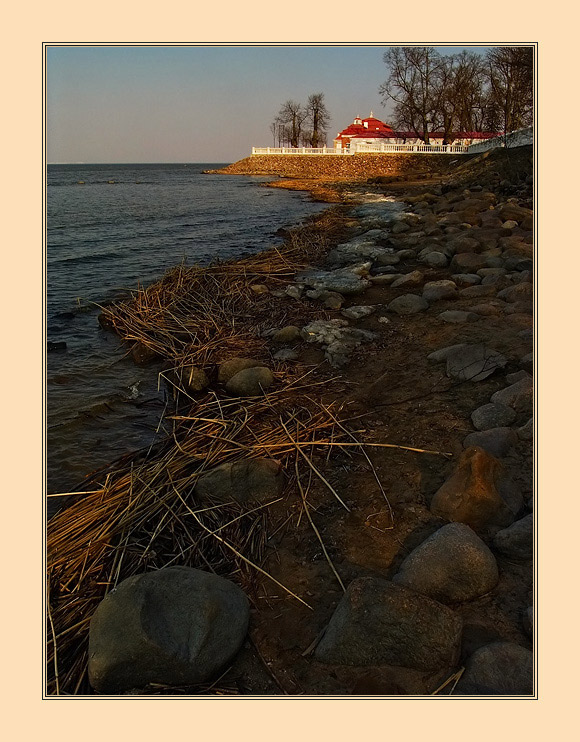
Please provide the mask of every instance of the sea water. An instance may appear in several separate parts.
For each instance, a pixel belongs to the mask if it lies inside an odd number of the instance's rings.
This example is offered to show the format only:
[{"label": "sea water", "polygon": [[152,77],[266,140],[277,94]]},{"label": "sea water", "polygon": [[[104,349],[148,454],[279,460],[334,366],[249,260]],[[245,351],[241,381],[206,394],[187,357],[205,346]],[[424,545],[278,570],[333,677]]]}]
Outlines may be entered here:
[{"label": "sea water", "polygon": [[81,484],[85,476],[120,456],[151,444],[164,407],[164,391],[158,389],[156,372],[137,367],[127,355],[128,347],[98,325],[99,305],[159,279],[165,271],[179,263],[207,265],[213,261],[246,256],[282,242],[275,231],[298,223],[326,206],[311,202],[306,194],[261,186],[272,178],[203,174],[203,170],[219,168],[219,164],[121,165],[49,165],[47,171],[46,330],[50,348],[61,348],[47,353],[47,493],[68,492]]}]

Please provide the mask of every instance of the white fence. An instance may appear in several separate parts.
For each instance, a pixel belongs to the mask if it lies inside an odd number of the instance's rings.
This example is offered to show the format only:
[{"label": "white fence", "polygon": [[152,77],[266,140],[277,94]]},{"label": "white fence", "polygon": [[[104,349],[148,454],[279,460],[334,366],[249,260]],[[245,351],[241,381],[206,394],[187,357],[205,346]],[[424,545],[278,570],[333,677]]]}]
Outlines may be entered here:
[{"label": "white fence", "polygon": [[299,148],[279,147],[268,147],[264,148],[252,147],[252,155],[347,155],[351,153],[343,149],[337,149],[325,147],[319,148],[311,148],[303,147]]},{"label": "white fence", "polygon": [[505,136],[494,137],[478,143],[469,146],[468,150],[470,154],[473,153],[483,152],[493,148],[502,147],[510,148],[533,144],[533,127],[527,127],[510,133]]},{"label": "white fence", "polygon": [[385,144],[373,145],[360,143],[350,149],[342,148],[337,149],[328,147],[316,148],[298,147],[300,148],[272,147],[260,148],[252,146],[252,155],[351,155],[359,153],[428,153],[451,154],[460,154],[468,152],[468,147],[463,145],[435,145],[413,144]]},{"label": "white fence", "polygon": [[376,144],[356,144],[354,149],[355,153],[384,153],[407,152],[432,153],[454,154],[467,153],[468,147],[464,145],[437,145],[415,144],[389,144],[383,143],[375,145]]}]

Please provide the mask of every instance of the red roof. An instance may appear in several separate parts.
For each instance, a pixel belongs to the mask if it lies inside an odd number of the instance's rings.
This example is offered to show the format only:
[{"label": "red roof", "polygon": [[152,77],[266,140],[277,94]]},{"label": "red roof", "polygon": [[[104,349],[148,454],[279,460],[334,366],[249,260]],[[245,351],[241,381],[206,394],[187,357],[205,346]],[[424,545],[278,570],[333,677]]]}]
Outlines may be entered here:
[{"label": "red roof", "polygon": [[337,135],[336,139],[349,138],[391,138],[395,136],[394,130],[383,122],[372,116],[364,119],[355,118],[354,122],[347,127]]}]

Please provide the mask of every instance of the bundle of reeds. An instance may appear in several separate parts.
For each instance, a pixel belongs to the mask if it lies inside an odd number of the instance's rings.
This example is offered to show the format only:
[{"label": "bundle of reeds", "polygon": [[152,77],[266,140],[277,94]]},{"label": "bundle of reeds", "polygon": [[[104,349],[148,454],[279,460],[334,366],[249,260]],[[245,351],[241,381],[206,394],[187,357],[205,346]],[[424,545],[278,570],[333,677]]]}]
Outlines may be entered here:
[{"label": "bundle of reeds", "polygon": [[[86,680],[88,626],[98,602],[120,581],[134,574],[175,564],[197,567],[235,578],[252,595],[255,577],[265,572],[262,567],[269,509],[273,503],[257,506],[234,503],[198,502],[194,487],[200,475],[220,463],[256,457],[269,457],[281,462],[288,475],[289,492],[297,489],[291,486],[305,469],[325,479],[312,461],[312,452],[321,447],[327,454],[328,446],[347,437],[347,430],[337,417],[339,411],[314,399],[312,382],[298,375],[273,393],[251,399],[221,398],[211,391],[183,413],[166,419],[171,428],[166,440],[152,455],[133,459],[108,473],[101,485],[84,494],[50,521],[48,535],[49,693],[72,694],[89,691]],[[339,497],[328,482],[329,491]]]}]

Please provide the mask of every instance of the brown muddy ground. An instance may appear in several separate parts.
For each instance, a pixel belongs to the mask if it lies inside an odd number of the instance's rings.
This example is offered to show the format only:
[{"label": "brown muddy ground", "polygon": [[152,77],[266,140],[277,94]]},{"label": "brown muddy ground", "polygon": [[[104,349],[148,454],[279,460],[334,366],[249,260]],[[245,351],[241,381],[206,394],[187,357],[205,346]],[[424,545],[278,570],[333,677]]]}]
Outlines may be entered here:
[{"label": "brown muddy ground", "polygon": [[[465,436],[474,430],[469,414],[507,383],[501,373],[476,384],[455,382],[445,377],[445,364],[427,361],[429,352],[460,342],[493,342],[496,349],[517,360],[531,350],[530,340],[524,341],[517,333],[533,324],[531,315],[487,316],[472,324],[447,324],[436,317],[446,309],[468,309],[474,300],[440,301],[419,315],[401,316],[386,312],[381,306],[411,289],[374,286],[362,295],[353,297],[346,305],[381,305],[376,314],[355,323],[357,327],[377,331],[381,340],[370,346],[362,346],[349,365],[338,372],[329,367],[320,351],[309,345],[298,346],[300,362],[317,366],[316,378],[341,377],[332,384],[331,399],[341,398],[361,440],[394,444],[441,452],[437,454],[382,448],[366,448],[380,482],[365,457],[338,452],[314,461],[351,510],[347,512],[319,480],[312,482],[308,497],[314,524],[344,585],[361,576],[392,577],[406,554],[444,523],[429,512],[431,497],[453,469]],[[253,601],[250,637],[234,664],[218,684],[224,692],[258,695],[420,695],[433,693],[446,678],[393,667],[353,668],[323,665],[312,657],[313,646],[329,620],[343,592],[304,513],[299,493],[291,491],[271,516],[273,520],[265,570],[310,604],[311,610],[265,579]],[[465,621],[461,662],[478,647],[500,638],[532,649],[532,644],[522,627],[522,614],[533,601],[532,573],[529,566],[512,563],[498,555],[500,582],[490,594],[455,608]],[[532,172],[530,150],[505,157],[477,158],[453,175],[455,184],[486,184],[502,199],[515,195],[531,204],[531,188],[524,178]],[[338,203],[358,189],[402,197],[423,192],[450,180],[449,173],[427,179],[409,174],[404,178],[376,178],[372,181],[311,182],[280,179],[274,186],[309,189],[314,197]],[[533,463],[531,443],[520,441],[502,463],[518,483],[526,500],[532,495]],[[437,270],[409,263],[402,272],[422,268],[426,281],[449,278],[449,269]],[[336,210],[336,228],[329,246],[340,242],[341,226],[348,222],[348,210]],[[304,322],[312,319],[312,302],[305,300]],[[520,366],[513,360],[504,372],[518,371]],[[340,316],[340,312],[320,312],[324,316]]]}]

